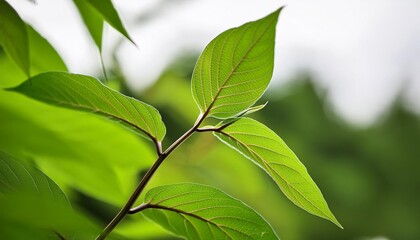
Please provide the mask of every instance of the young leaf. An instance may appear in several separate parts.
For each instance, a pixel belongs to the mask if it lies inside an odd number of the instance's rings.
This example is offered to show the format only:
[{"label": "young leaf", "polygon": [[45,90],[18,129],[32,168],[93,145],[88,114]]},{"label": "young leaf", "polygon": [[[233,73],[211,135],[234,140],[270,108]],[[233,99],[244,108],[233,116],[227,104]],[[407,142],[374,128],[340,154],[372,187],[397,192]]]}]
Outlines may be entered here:
[{"label": "young leaf", "polygon": [[295,204],[310,213],[329,220],[341,227],[339,223],[331,212],[319,189],[308,173],[305,167],[299,160],[289,147],[269,128],[255,120],[248,118],[241,118],[221,130],[214,133],[216,137],[248,158],[268,173],[287,197]]},{"label": "young leaf", "polygon": [[188,183],[177,184],[161,186],[152,189],[145,195],[146,209],[141,212],[147,217],[177,235],[191,240],[210,239],[279,239],[269,224],[256,212],[248,206],[238,200],[233,198],[220,190],[213,187],[198,184]]},{"label": "young leaf", "polygon": [[28,77],[30,74],[29,51],[28,35],[25,24],[19,16],[18,14],[6,1],[2,0],[0,3],[0,45],[3,46],[5,51],[25,73]]},{"label": "young leaf", "polygon": [[264,108],[267,104],[267,102],[265,103],[264,104],[250,107],[238,115],[238,117],[240,117],[248,115],[259,111]]},{"label": "young leaf", "polygon": [[103,25],[104,21],[102,15],[91,5],[85,0],[76,0],[72,1],[74,2],[87,28],[92,38],[99,49],[100,51],[102,47],[102,43]]},{"label": "young leaf", "polygon": [[91,112],[106,116],[118,121],[129,127],[136,129],[140,133],[148,136],[156,143],[162,141],[166,132],[165,126],[158,111],[154,107],[130,97],[125,96],[103,85],[96,79],[92,77],[82,75],[59,72],[50,72],[40,74],[29,79],[25,82],[18,86],[9,90],[15,91],[37,100],[54,105]]},{"label": "young leaf", "polygon": [[48,198],[58,202],[64,203],[68,203],[67,197],[55,183],[50,178],[40,171],[34,167],[26,166],[20,163],[11,156],[1,151],[0,152],[0,193],[5,194],[9,192],[22,192],[35,194],[39,194],[40,196]]},{"label": "young leaf", "polygon": [[109,23],[109,24],[123,35],[134,44],[136,44],[134,42],[129,35],[122,22],[116,10],[113,5],[111,0],[86,0],[92,7],[102,15],[103,19]]},{"label": "young leaf", "polygon": [[198,60],[192,78],[192,90],[193,96],[202,113],[208,116],[224,119],[237,115],[251,106],[259,99],[266,89],[272,76],[274,59],[274,51],[275,33],[277,20],[281,10],[281,8],[266,17],[223,32],[208,44]]}]

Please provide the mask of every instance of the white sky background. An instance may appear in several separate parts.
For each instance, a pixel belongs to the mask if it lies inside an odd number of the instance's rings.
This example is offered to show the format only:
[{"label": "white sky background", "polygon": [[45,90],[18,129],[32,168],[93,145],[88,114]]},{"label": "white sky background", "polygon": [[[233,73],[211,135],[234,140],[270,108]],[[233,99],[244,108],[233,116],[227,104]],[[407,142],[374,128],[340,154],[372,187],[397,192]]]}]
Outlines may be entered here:
[{"label": "white sky background", "polygon": [[[122,64],[123,71],[132,86],[137,89],[150,85],[159,75],[165,67],[185,51],[201,52],[209,41],[225,30],[262,17],[283,5],[287,5],[280,17],[277,33],[275,72],[272,84],[284,84],[303,70],[314,75],[321,89],[326,90],[328,98],[339,115],[356,124],[370,124],[382,114],[402,90],[410,106],[420,112],[420,0],[293,0],[287,1],[258,0],[113,0],[130,34],[139,47],[135,47],[126,40],[116,55]],[[21,0],[8,0],[17,10],[19,14],[53,44],[62,56],[72,72],[82,73],[91,75],[100,73],[100,65],[98,53],[71,0],[37,0],[37,5]],[[109,62],[109,51],[120,37],[113,29],[107,28],[104,47],[105,61]],[[147,20],[138,24],[140,16]]]}]

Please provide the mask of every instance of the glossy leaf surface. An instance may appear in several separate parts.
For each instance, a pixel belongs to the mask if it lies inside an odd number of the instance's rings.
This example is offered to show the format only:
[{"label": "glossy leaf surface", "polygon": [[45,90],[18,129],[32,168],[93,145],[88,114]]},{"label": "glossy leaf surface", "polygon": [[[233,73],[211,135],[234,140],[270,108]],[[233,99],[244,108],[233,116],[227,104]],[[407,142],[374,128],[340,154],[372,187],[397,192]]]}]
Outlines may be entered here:
[{"label": "glossy leaf surface", "polygon": [[179,236],[189,239],[199,240],[210,239],[278,239],[271,227],[261,216],[248,206],[236,199],[213,187],[203,185],[188,183],[161,186],[151,189],[146,195],[145,202],[150,206],[142,212],[150,219],[158,223],[168,230]]},{"label": "glossy leaf surface", "polygon": [[0,44],[6,52],[14,61],[25,73],[28,77],[30,74],[29,51],[28,35],[25,23],[21,19],[18,14],[5,0],[0,1]]},{"label": "glossy leaf surface", "polygon": [[149,105],[132,98],[123,95],[103,85],[96,79],[92,77],[81,75],[58,72],[51,72],[41,74],[31,78],[19,86],[12,90],[23,94],[34,99],[51,104],[69,108],[91,112],[106,116],[121,122],[125,125],[135,129],[151,138],[154,142],[159,142],[163,140],[166,130],[159,113],[156,109]]},{"label": "glossy leaf surface", "polygon": [[297,157],[281,138],[269,128],[255,120],[248,118],[241,118],[218,132],[214,132],[216,137],[245,156],[267,172],[287,197],[295,204],[310,213],[329,220],[341,227],[339,223],[331,212],[321,192],[306,170],[305,166],[301,163]]},{"label": "glossy leaf surface", "polygon": [[211,41],[205,49],[198,60],[192,78],[192,90],[193,96],[202,113],[214,117],[223,119],[235,116],[250,107],[259,99],[266,89],[271,79],[273,70],[274,58],[274,49],[276,26],[277,21],[281,8],[266,17],[254,22],[250,22],[239,27],[228,30],[224,32]]}]

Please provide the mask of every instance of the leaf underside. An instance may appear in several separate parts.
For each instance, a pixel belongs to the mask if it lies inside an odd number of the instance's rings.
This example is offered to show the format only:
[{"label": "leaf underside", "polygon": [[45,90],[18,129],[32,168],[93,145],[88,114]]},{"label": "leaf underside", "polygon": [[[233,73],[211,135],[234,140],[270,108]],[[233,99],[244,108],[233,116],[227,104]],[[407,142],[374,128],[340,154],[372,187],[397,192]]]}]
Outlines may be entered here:
[{"label": "leaf underside", "polygon": [[275,34],[277,21],[281,8],[266,17],[256,21],[247,23],[239,27],[228,30],[224,32],[211,41],[205,49],[198,60],[192,78],[192,93],[194,98],[202,113],[214,117],[224,119],[234,116],[249,108],[259,99],[266,89],[271,79],[273,71]]},{"label": "leaf underside", "polygon": [[236,199],[213,187],[190,183],[161,186],[152,189],[145,195],[145,202],[151,206],[142,212],[145,216],[161,225],[166,229],[179,236],[193,240],[218,239],[278,239],[272,228],[261,216],[248,206]]},{"label": "leaf underside", "polygon": [[47,103],[68,108],[96,113],[100,115],[106,116],[123,124],[135,130],[139,133],[147,136],[156,142],[162,141],[166,132],[165,126],[158,111],[154,107],[130,97],[128,97],[105,86],[96,79],[92,77],[82,75],[59,72],[49,72],[40,74],[29,79],[17,87],[8,90],[15,91],[37,100]]},{"label": "leaf underside", "polygon": [[306,170],[305,166],[301,163],[297,157],[281,138],[270,129],[257,121],[249,118],[241,118],[218,132],[214,132],[214,135],[223,142],[236,150],[252,161],[264,170],[272,178],[287,197],[296,205],[310,213],[329,220],[341,227],[339,223],[331,212],[321,192]]}]

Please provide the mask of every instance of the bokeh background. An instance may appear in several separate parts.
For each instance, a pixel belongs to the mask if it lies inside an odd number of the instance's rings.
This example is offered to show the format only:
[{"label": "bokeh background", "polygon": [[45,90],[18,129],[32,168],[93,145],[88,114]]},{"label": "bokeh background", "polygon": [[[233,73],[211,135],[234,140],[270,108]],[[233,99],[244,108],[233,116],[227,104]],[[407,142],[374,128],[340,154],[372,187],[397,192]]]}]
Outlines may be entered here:
[{"label": "bokeh background", "polygon": [[[156,174],[149,187],[165,183],[192,181],[216,186],[253,207],[267,219],[282,239],[420,239],[420,233],[420,157],[420,29],[419,0],[320,1],[176,0],[113,1],[137,46],[124,39],[109,26],[105,30],[103,57],[109,80],[103,78],[99,54],[72,2],[68,0],[38,0],[36,5],[26,1],[8,1],[22,17],[54,46],[71,72],[94,75],[112,88],[151,104],[160,110],[169,132],[163,146],[167,146],[192,125],[198,113],[190,92],[190,78],[196,60],[207,43],[224,30],[261,17],[286,4],[277,28],[275,70],[272,83],[261,101],[269,104],[254,116],[278,133],[305,164],[344,229],[306,213],[289,202],[263,171],[234,151],[221,144],[210,134],[197,134],[174,153]],[[32,159],[63,188],[77,207],[83,209],[102,226],[109,221],[133,189],[135,184],[155,159],[152,145],[113,123],[91,115],[44,105],[9,92],[0,91],[0,149],[17,156]],[[116,231],[129,239],[175,239],[159,227],[138,216],[126,220]],[[1,51],[0,56],[0,84],[2,88],[16,85],[26,78]],[[84,176],[74,179],[75,172]]]}]

